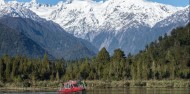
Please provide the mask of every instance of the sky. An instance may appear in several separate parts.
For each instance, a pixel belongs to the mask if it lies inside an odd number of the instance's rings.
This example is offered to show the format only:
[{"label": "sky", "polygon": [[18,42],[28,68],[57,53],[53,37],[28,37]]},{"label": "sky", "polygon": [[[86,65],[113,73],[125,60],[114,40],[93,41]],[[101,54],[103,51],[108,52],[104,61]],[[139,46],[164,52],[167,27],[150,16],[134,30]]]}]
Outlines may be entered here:
[{"label": "sky", "polygon": [[[182,6],[182,7],[186,6],[190,4],[190,1],[188,0],[146,0],[149,1],[156,2],[160,3],[167,4],[180,7]],[[62,1],[66,1],[64,0],[36,0],[40,3],[50,4],[54,5],[52,4],[57,4],[57,2]],[[18,0],[16,1],[23,2],[28,2],[32,0]],[[98,2],[101,1],[103,0],[101,0],[94,0]],[[12,1],[10,0],[4,0],[7,1]]]}]

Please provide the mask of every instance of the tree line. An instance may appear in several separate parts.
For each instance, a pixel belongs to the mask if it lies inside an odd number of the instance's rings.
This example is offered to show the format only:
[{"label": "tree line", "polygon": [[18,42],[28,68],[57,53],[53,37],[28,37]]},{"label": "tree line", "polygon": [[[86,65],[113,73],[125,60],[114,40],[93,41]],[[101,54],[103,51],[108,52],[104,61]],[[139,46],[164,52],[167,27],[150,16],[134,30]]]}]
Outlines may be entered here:
[{"label": "tree line", "polygon": [[49,60],[47,55],[45,54],[43,59],[33,59],[21,56],[11,57],[5,54],[0,60],[0,81],[8,82],[12,82],[16,81],[17,82],[25,80],[37,81],[42,80],[49,80],[58,81],[60,80],[64,81],[72,79],[96,80],[165,80],[170,79],[168,80],[181,79],[190,79],[190,23],[186,27],[182,27],[172,30],[170,35],[161,36],[158,40],[147,45],[145,50],[139,52],[138,54],[134,55],[129,54],[127,55],[120,49],[115,49],[113,55],[110,55],[106,48],[102,48],[97,55],[97,56],[90,59],[89,58],[72,61],[59,60],[51,61]]}]

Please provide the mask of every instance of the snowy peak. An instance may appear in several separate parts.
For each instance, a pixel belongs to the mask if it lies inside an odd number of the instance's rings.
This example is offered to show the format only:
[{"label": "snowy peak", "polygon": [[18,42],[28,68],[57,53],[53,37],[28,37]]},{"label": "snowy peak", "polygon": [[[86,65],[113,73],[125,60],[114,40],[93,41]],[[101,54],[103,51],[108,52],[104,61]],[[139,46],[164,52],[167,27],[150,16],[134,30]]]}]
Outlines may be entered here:
[{"label": "snowy peak", "polygon": [[18,6],[26,8],[31,10],[41,17],[47,19],[47,20],[51,20],[57,23],[61,26],[67,31],[73,34],[78,37],[83,38],[90,32],[100,32],[105,29],[114,32],[120,32],[129,28],[137,28],[142,25],[152,27],[158,22],[162,20],[171,15],[177,11],[183,9],[181,8],[172,6],[158,3],[152,2],[145,0],[104,0],[104,2],[96,2],[92,0],[68,0],[65,2],[61,1],[56,5],[50,6],[43,4],[37,4],[37,0],[31,0],[31,2],[27,3],[20,3],[18,2],[14,4],[14,2],[9,2],[10,6]]},{"label": "snowy peak", "polygon": [[6,16],[13,17],[14,17],[29,18],[36,21],[41,22],[39,21],[44,21],[46,20],[41,18],[37,15],[35,14],[37,13],[35,13],[29,9],[28,9],[24,7],[23,7],[17,3],[14,3],[14,4],[10,6],[6,5],[0,7],[0,17]]},{"label": "snowy peak", "polygon": [[146,0],[105,0],[105,2],[134,2],[139,3],[140,2],[144,2]]},{"label": "snowy peak", "polygon": [[[154,26],[157,27],[157,28],[170,26],[171,28],[169,29],[172,29],[176,27],[184,26],[189,23],[190,18],[189,11],[190,7],[189,6],[183,9],[178,11],[170,16],[159,22]],[[172,30],[167,30],[170,31]]]},{"label": "snowy peak", "polygon": [[4,5],[5,3],[5,1],[4,0],[0,0],[0,5]]},{"label": "snowy peak", "polygon": [[31,8],[30,9],[32,10],[41,17],[46,19],[51,20],[59,24],[67,31],[73,34],[78,37],[83,38],[85,38],[86,34],[90,32],[101,32],[103,29],[115,32],[119,32],[125,30],[129,28],[137,27],[137,28],[142,25],[152,27],[158,22],[169,16],[177,11],[181,9],[181,8],[171,6],[147,1],[145,0],[107,0],[104,2],[96,2],[92,0],[68,0],[65,2],[59,2],[57,5],[49,7]]},{"label": "snowy peak", "polygon": [[[137,52],[144,47],[143,45],[147,44],[150,40],[149,38],[145,38],[150,34],[151,29],[158,25],[159,31],[162,24],[164,26],[170,26],[169,23],[180,24],[180,20],[181,21],[185,22],[188,17],[189,10],[182,10],[186,8],[180,7],[176,7],[169,5],[152,2],[148,0],[103,0],[99,2],[95,2],[95,0],[67,0],[61,1],[56,5],[52,5],[40,4],[35,1],[37,0],[32,0],[31,2],[23,3],[10,1],[5,4],[0,6],[0,16],[3,14],[15,14],[11,16],[19,15],[19,17],[30,18],[38,21],[38,16],[47,20],[53,21],[59,24],[63,29],[77,37],[82,38],[90,42],[99,49],[102,47],[106,47],[110,52],[117,48],[122,48],[125,52],[129,51],[133,52]],[[5,8],[1,6],[8,6],[11,8]],[[4,0],[0,0],[1,1],[0,5]],[[172,24],[171,26],[175,26]]]},{"label": "snowy peak", "polygon": [[[26,3],[16,2],[11,1],[4,5],[0,5],[0,22],[12,28],[21,32],[25,35],[30,39],[36,43],[46,51],[54,57],[57,58],[72,59],[89,57],[94,55],[96,51],[93,49],[97,49],[91,45],[89,42],[77,38],[66,32],[57,24],[51,21],[46,21],[45,19],[41,18],[35,13],[29,9],[29,7],[31,8],[38,9],[38,8],[42,9],[42,10],[47,12],[49,7],[47,6],[40,6],[39,4],[35,4],[39,6],[33,6],[33,3],[31,2]],[[46,8],[47,10],[44,10],[41,8]]]},{"label": "snowy peak", "polygon": [[71,3],[77,1],[83,1],[92,2],[94,0],[66,0],[66,2],[70,2]]},{"label": "snowy peak", "polygon": [[31,3],[37,3],[37,0],[31,0]]}]

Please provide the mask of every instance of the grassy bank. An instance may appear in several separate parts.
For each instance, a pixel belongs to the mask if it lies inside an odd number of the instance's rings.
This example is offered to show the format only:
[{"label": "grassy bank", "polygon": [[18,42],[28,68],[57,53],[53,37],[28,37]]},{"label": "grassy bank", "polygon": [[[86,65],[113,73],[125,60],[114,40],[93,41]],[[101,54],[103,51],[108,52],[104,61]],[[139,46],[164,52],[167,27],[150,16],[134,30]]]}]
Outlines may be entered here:
[{"label": "grassy bank", "polygon": [[54,90],[58,90],[58,88],[60,84],[60,82],[58,81],[40,81],[32,82],[28,81],[24,81],[22,82],[16,82],[4,83],[0,82],[0,90],[8,90],[6,89],[13,90],[32,90],[36,91],[40,90],[41,91],[46,90],[44,91],[51,90],[49,91]]},{"label": "grassy bank", "polygon": [[130,80],[128,81],[86,81],[88,86],[88,88],[98,87],[105,88],[110,88],[125,87],[156,87],[171,88],[182,88],[187,87],[185,88],[190,88],[190,81],[188,80],[156,80],[140,81],[134,81]]},{"label": "grassy bank", "polygon": [[[157,80],[139,81],[134,81],[130,80],[122,81],[108,81],[95,80],[91,81],[86,81],[87,85],[87,89],[98,88],[115,88],[132,87],[152,87],[157,88],[155,87],[172,88],[190,88],[190,81],[188,80]],[[20,90],[57,90],[60,86],[60,81],[39,81],[33,82],[23,81],[25,82],[20,82],[4,83],[0,82],[0,87],[1,91],[3,89]]]}]

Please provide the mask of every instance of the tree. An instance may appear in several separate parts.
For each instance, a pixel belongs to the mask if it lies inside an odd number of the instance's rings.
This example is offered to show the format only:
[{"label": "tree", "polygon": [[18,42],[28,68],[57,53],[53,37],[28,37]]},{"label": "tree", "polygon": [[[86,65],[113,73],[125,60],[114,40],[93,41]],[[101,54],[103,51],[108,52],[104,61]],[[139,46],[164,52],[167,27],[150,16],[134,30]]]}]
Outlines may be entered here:
[{"label": "tree", "polygon": [[11,80],[10,76],[11,72],[11,64],[10,57],[7,55],[6,54],[3,58],[5,62],[6,68],[5,72],[6,78],[7,81]]},{"label": "tree", "polygon": [[20,59],[20,58],[21,57],[17,56],[13,59],[12,63],[13,61],[12,69],[11,76],[13,79],[14,81],[15,76],[18,75],[19,64],[20,62],[19,63]]},{"label": "tree", "polygon": [[43,61],[41,65],[42,69],[41,67],[41,77],[44,79],[49,79],[51,73],[50,72],[50,63],[48,59],[47,53],[46,52],[43,58]]},{"label": "tree", "polygon": [[121,67],[124,67],[125,64],[122,63],[125,63],[125,56],[124,52],[120,49],[116,49],[115,51],[114,49],[114,53],[112,57],[111,56],[111,61],[114,67],[113,66],[113,70],[115,73],[114,72],[115,79],[119,80],[119,78],[122,74],[123,73],[120,73],[124,71],[120,69],[125,69]]},{"label": "tree", "polygon": [[0,81],[2,81],[4,77],[3,74],[4,76],[4,63],[3,59],[0,59]]},{"label": "tree", "polygon": [[133,80],[137,80],[137,64],[135,63],[134,62],[131,66],[131,75]]},{"label": "tree", "polygon": [[117,49],[113,51],[115,52],[114,53],[112,57],[111,56],[112,61],[119,61],[119,62],[123,59],[125,59],[125,55],[123,51],[121,49]]},{"label": "tree", "polygon": [[89,75],[90,71],[90,67],[88,59],[84,59],[86,60],[80,65],[80,77],[82,77],[82,79],[87,79]]},{"label": "tree", "polygon": [[56,80],[59,81],[60,79],[60,75],[58,70],[56,73]]},{"label": "tree", "polygon": [[101,49],[96,58],[96,62],[106,64],[104,63],[108,63],[110,60],[110,56],[108,52],[105,47]]},{"label": "tree", "polygon": [[[55,67],[56,71],[60,72],[59,73],[59,77],[62,77],[65,73],[65,69],[66,65],[65,67],[65,62],[62,58],[62,60],[57,60],[55,64]],[[53,67],[53,69],[54,69],[54,68]]]},{"label": "tree", "polygon": [[170,79],[174,79],[175,77],[175,59],[173,53],[170,51],[168,51],[166,56],[167,60],[171,63],[169,63],[170,69]]},{"label": "tree", "polygon": [[108,52],[105,47],[103,48],[102,48],[96,57],[96,61],[95,59],[96,63],[94,64],[95,66],[95,71],[96,69],[95,73],[98,75],[96,77],[99,79],[103,78],[104,74],[103,70],[104,72],[104,66],[105,68],[106,64],[110,62],[110,56]]}]

